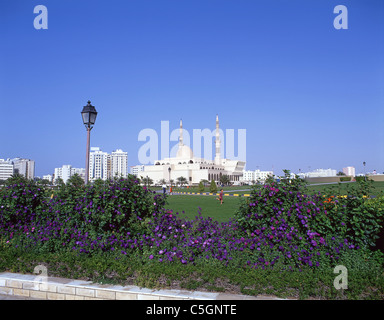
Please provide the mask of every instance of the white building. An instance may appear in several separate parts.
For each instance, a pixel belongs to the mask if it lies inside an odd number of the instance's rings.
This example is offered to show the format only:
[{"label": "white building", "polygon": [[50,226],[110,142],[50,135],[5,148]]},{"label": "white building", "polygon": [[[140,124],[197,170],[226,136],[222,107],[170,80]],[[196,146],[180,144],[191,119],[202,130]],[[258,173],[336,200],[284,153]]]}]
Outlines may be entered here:
[{"label": "white building", "polygon": [[183,136],[182,121],[180,121],[180,129],[178,150],[176,156],[172,158],[167,158],[155,160],[154,165],[144,165],[142,171],[138,172],[138,177],[149,177],[156,184],[163,180],[169,181],[172,180],[176,182],[178,177],[184,177],[189,185],[193,184],[197,184],[202,180],[214,181],[219,182],[222,175],[227,175],[233,184],[239,184],[245,164],[245,162],[238,160],[222,159],[220,155],[221,141],[220,143],[219,123],[218,116],[216,116],[216,123],[215,146],[216,151],[214,161],[195,157],[191,148],[183,143]]},{"label": "white building", "polygon": [[130,174],[137,176],[140,176],[140,172],[144,171],[144,167],[146,166],[142,165],[137,165],[135,166],[131,166],[130,169]]},{"label": "white building", "polygon": [[107,180],[110,176],[110,169],[109,171],[110,163],[110,157],[108,153],[101,151],[99,147],[92,147],[91,149],[89,163],[89,181],[94,181],[97,179]]},{"label": "white building", "polygon": [[0,159],[0,180],[6,180],[12,176],[14,172],[14,166],[11,160],[7,159],[8,160]]},{"label": "white building", "polygon": [[28,179],[34,179],[35,175],[34,176],[35,170],[35,161],[33,160],[28,159],[14,158],[16,159],[12,159],[12,160],[14,167],[14,173],[17,173],[23,176]]},{"label": "white building", "polygon": [[72,168],[72,166],[70,165],[63,165],[63,166],[59,168],[55,168],[54,173],[54,182],[56,182],[59,178],[63,180],[64,183],[67,183],[68,179],[71,177],[75,174],[79,174],[84,180],[85,178],[85,169],[83,168]]},{"label": "white building", "polygon": [[347,176],[355,176],[355,168],[351,166],[343,168],[343,173]]},{"label": "white building", "polygon": [[47,174],[49,175],[43,175],[42,180],[46,180],[50,182],[51,184],[53,181],[53,175]]},{"label": "white building", "polygon": [[127,153],[120,149],[118,149],[114,151],[110,154],[111,168],[110,177],[112,178],[116,176],[126,178],[128,175],[128,157]]},{"label": "white building", "polygon": [[313,171],[305,173],[304,174],[305,177],[327,177],[336,176],[337,172],[336,170],[332,169],[328,168],[330,169],[317,169]]},{"label": "white building", "polygon": [[251,183],[252,184],[255,182],[259,181],[264,183],[268,176],[273,176],[273,171],[262,171],[258,169],[256,170],[243,170],[243,175],[240,180],[242,182],[247,184]]}]

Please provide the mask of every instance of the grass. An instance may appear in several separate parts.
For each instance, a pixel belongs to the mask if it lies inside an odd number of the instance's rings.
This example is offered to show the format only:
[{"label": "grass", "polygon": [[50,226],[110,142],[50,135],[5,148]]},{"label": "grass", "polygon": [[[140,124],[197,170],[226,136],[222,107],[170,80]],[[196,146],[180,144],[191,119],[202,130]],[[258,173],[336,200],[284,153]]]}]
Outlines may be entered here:
[{"label": "grass", "polygon": [[[352,186],[356,182],[352,182],[350,183],[330,184],[312,185],[308,185],[308,190],[316,193],[319,192],[323,192],[328,189],[332,189],[334,194],[346,195],[348,188]],[[373,184],[374,189],[373,190],[372,195],[377,196],[381,193],[383,193],[384,191],[384,181],[374,181]]]},{"label": "grass", "polygon": [[216,196],[185,195],[184,195],[171,195],[167,197],[168,203],[166,206],[167,209],[171,209],[175,212],[178,212],[181,218],[194,219],[198,215],[199,207],[201,208],[201,212],[203,217],[210,217],[219,222],[223,222],[227,221],[231,218],[233,218],[234,214],[239,207],[240,202],[242,198],[225,196],[223,204],[221,205]]},{"label": "grass", "polygon": [[[223,192],[234,192],[239,193],[236,191],[240,190],[242,190],[238,192],[249,193],[250,193],[251,189],[251,186],[246,185],[244,186],[228,186],[222,187],[218,186],[217,189],[218,191],[216,192],[220,192],[221,188],[225,191]],[[199,191],[197,186],[193,186],[188,188],[186,187],[181,188],[179,187],[173,187],[173,191],[178,192],[193,192],[197,193],[201,192]],[[209,186],[206,186],[204,189],[203,193],[211,192]]]},{"label": "grass", "polygon": [[[193,219],[198,215],[199,207],[201,208],[202,215],[205,217],[210,217],[219,222],[223,222],[227,221],[231,218],[233,218],[236,211],[239,207],[240,202],[243,198],[229,196],[225,196],[223,205],[217,200],[217,196],[189,195],[169,195],[167,209],[171,209],[174,212],[178,212],[180,217],[189,219]],[[327,184],[308,186],[308,190],[315,193],[324,191],[330,188],[334,190],[333,193],[343,195],[347,193],[347,188],[351,186],[351,183],[343,183],[339,184]],[[378,196],[380,193],[384,192],[384,182],[373,182],[374,189],[372,195]],[[193,188],[187,189],[179,189],[185,192],[198,192]],[[235,192],[240,195],[246,193],[250,193],[250,190]],[[249,186],[240,186],[236,188],[249,188]],[[226,190],[228,192],[235,187],[231,187]]]},{"label": "grass", "polygon": [[336,276],[333,272],[333,268],[318,270],[306,268],[301,271],[281,272],[277,270],[266,270],[225,266],[216,261],[209,263],[201,263],[184,265],[179,263],[162,263],[146,260],[139,254],[135,254],[124,256],[113,254],[79,255],[73,252],[63,253],[40,253],[29,250],[14,248],[7,250],[0,248],[0,273],[5,271],[28,274],[33,274],[34,266],[41,264],[47,267],[49,276],[86,280],[104,284],[123,285],[133,285],[155,289],[179,289],[222,292],[252,295],[258,295],[262,294],[275,295],[282,298],[315,299],[368,299],[383,300],[384,278],[381,270],[351,270],[348,274],[348,290],[334,290],[333,283]]}]

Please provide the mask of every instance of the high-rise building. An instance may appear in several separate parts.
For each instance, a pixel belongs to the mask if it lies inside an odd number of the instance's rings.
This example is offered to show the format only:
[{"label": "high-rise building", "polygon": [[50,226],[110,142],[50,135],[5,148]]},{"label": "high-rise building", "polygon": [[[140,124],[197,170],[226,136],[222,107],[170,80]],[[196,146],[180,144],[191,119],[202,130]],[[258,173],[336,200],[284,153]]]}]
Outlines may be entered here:
[{"label": "high-rise building", "polygon": [[116,176],[126,178],[128,175],[128,157],[127,153],[120,149],[117,149],[111,153],[110,160],[111,165],[110,168],[110,174],[111,178],[115,177]]},{"label": "high-rise building", "polygon": [[34,179],[35,165],[35,161],[33,160],[28,159],[14,158],[16,159],[12,159],[12,160],[14,167],[14,173],[17,173],[23,176],[28,179]]},{"label": "high-rise building", "polygon": [[110,176],[110,170],[108,170],[108,165],[110,161],[109,156],[109,154],[105,152],[102,152],[99,147],[92,147],[91,149],[89,163],[89,181],[93,181],[97,179],[107,180]]},{"label": "high-rise building", "polygon": [[343,173],[347,176],[355,176],[355,168],[351,166],[343,168]]},{"label": "high-rise building", "polygon": [[0,159],[0,180],[6,180],[11,177],[14,172],[14,166],[11,160],[7,159],[8,160]]}]

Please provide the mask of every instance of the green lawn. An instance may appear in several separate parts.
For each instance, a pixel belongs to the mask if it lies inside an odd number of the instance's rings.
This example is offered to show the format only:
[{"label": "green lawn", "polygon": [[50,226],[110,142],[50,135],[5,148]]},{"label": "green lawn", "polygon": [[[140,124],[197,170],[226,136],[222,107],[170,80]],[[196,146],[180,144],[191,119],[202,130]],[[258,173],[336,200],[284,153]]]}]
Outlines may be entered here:
[{"label": "green lawn", "polygon": [[[245,198],[241,197],[225,196],[223,205],[217,200],[217,196],[184,195],[169,195],[167,199],[168,199],[167,209],[171,209],[175,212],[178,212],[180,217],[185,217],[188,219],[194,219],[197,214],[200,206],[203,217],[211,217],[220,222],[224,222],[234,217],[235,212],[238,210],[240,202]],[[325,189],[332,188],[335,194],[345,194],[348,186],[345,182],[341,184],[327,184],[312,186],[308,186],[308,190],[315,192],[324,192]],[[373,185],[374,186],[373,195],[378,195],[384,191],[384,182],[374,182]],[[235,192],[238,194],[250,193],[250,191]],[[196,190],[188,190],[188,192],[196,192]],[[187,188],[182,191],[187,192]]]},{"label": "green lawn", "polygon": [[[314,186],[309,185],[308,188],[310,191],[317,192],[323,192],[327,189],[331,188],[335,192],[333,193],[338,194],[345,195],[348,187],[352,187],[355,183],[356,182],[352,182],[350,183],[331,184],[313,185]],[[382,181],[374,181],[373,184],[374,190],[373,188],[372,195],[378,196],[380,193],[384,192],[384,182]]]},{"label": "green lawn", "polygon": [[185,195],[171,195],[167,197],[168,203],[166,206],[167,209],[171,209],[175,212],[179,212],[179,216],[182,218],[185,217],[188,219],[194,219],[198,215],[199,207],[202,209],[201,212],[204,217],[211,217],[215,220],[222,222],[228,221],[229,219],[234,217],[234,215],[238,208],[241,200],[241,198],[235,197],[225,196],[223,204],[221,205],[216,196]]}]

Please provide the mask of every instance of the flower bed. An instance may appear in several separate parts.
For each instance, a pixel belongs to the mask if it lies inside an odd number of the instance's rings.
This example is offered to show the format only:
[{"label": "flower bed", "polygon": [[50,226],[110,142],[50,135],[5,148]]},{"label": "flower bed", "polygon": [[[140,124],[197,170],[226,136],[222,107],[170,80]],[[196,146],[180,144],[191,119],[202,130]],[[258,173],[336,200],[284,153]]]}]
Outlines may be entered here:
[{"label": "flower bed", "polygon": [[245,199],[233,219],[223,224],[198,214],[194,220],[181,219],[178,214],[166,209],[166,200],[163,195],[154,193],[141,186],[135,178],[131,177],[99,185],[82,187],[64,186],[53,195],[31,182],[11,184],[2,190],[0,196],[0,247],[2,251],[18,248],[24,252],[47,253],[75,253],[82,256],[112,255],[116,258],[126,256],[140,256],[143,262],[162,264],[170,266],[175,264],[200,266],[216,264],[231,270],[274,270],[278,271],[333,270],[335,265],[342,264],[353,270],[382,270],[383,254],[372,247],[383,224],[383,198],[369,199],[357,195],[336,200],[330,196],[306,194],[302,181],[286,179],[278,183],[270,181],[260,188],[254,188],[250,197]]}]

